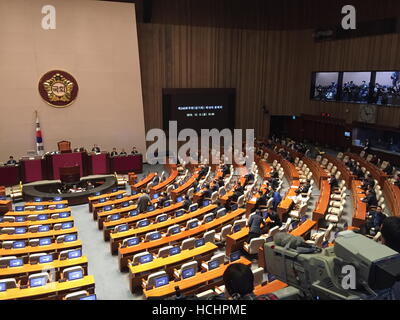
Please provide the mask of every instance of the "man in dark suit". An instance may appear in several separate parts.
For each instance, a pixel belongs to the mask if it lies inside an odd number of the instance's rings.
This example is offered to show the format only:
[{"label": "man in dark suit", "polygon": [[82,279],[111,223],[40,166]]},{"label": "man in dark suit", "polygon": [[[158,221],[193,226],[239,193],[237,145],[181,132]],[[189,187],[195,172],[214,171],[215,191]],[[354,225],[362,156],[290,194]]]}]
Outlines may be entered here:
[{"label": "man in dark suit", "polygon": [[229,174],[230,174],[230,169],[229,165],[225,164],[222,164],[221,167],[221,171],[222,169],[223,176],[225,176]]},{"label": "man in dark suit", "polygon": [[131,155],[135,155],[139,154],[139,153],[136,148],[137,147],[133,147],[132,152],[131,150]]},{"label": "man in dark suit", "polygon": [[244,187],[239,184],[237,185],[236,186],[234,192],[230,199],[232,201],[237,202],[238,198],[242,195],[243,195],[244,191]]},{"label": "man in dark suit", "polygon": [[160,207],[164,207],[164,203],[169,200],[170,200],[170,198],[166,192],[163,192],[161,195],[161,196],[158,202],[158,206]]},{"label": "man in dark suit", "polygon": [[366,196],[366,197],[362,199],[362,203],[363,202],[367,203],[367,209],[368,211],[371,206],[376,207],[378,204],[378,200],[377,200],[375,192],[374,193],[371,189],[367,191]]},{"label": "man in dark suit", "polygon": [[276,178],[274,179],[279,178],[279,174],[277,170],[273,169],[270,174],[271,178]]},{"label": "man in dark suit", "polygon": [[393,173],[394,168],[389,162],[387,166],[383,171],[388,175],[392,175]]},{"label": "man in dark suit", "polygon": [[366,190],[371,189],[375,186],[375,182],[371,174],[369,174],[367,178],[365,178],[363,183],[360,188],[366,191]]},{"label": "man in dark suit", "polygon": [[198,176],[200,179],[207,174],[207,173],[209,169],[209,167],[205,165],[204,164],[201,168],[201,169],[198,174]]},{"label": "man in dark suit", "polygon": [[246,242],[250,244],[251,239],[260,237],[262,234],[262,230],[266,225],[266,224],[262,216],[262,212],[258,209],[255,214],[250,217],[248,221],[249,233]]},{"label": "man in dark suit", "polygon": [[386,216],[382,211],[382,208],[379,206],[374,209],[370,210],[367,214],[368,219],[364,226],[362,227],[361,228],[363,234],[371,234],[371,233],[375,234],[379,231],[382,224]]},{"label": "man in dark suit", "polygon": [[357,178],[359,180],[363,179],[365,175],[363,171],[361,170],[360,166],[356,166],[354,170],[353,169],[353,173]]},{"label": "man in dark suit", "polygon": [[100,148],[96,145],[98,144],[94,144],[94,145],[91,151],[96,153],[100,153]]},{"label": "man in dark suit", "polygon": [[14,160],[13,156],[10,156],[8,162],[7,160],[6,165],[12,166],[17,164],[17,162],[18,161]]},{"label": "man in dark suit", "polygon": [[395,186],[400,187],[400,174],[398,174],[396,179],[394,183],[394,185],[397,185]]},{"label": "man in dark suit", "polygon": [[268,225],[271,229],[272,228],[276,226],[282,227],[282,222],[279,216],[276,211],[272,207],[268,209],[267,216],[264,218],[268,218],[269,217],[272,222],[268,222],[267,226]]},{"label": "man in dark suit", "polygon": [[255,208],[257,209],[261,206],[266,206],[267,202],[269,198],[268,195],[268,189],[265,193],[261,190],[259,190],[258,193],[259,196],[257,200],[256,201]]},{"label": "man in dark suit", "polygon": [[121,153],[118,155],[123,156],[127,156],[127,154],[124,148],[122,148]]},{"label": "man in dark suit", "polygon": [[118,152],[117,152],[116,148],[113,148],[112,152],[110,154],[111,158],[112,157],[118,156]]},{"label": "man in dark suit", "polygon": [[185,196],[183,196],[184,202],[183,200],[182,208],[186,211],[190,210],[189,209],[189,207],[192,203],[192,201],[188,198]]},{"label": "man in dark suit", "polygon": [[156,172],[154,177],[152,181],[153,184],[156,185],[160,182],[160,178],[157,172]]},{"label": "man in dark suit", "polygon": [[311,182],[308,178],[306,181],[306,183],[302,184],[295,192],[296,194],[307,193],[309,190],[311,186]]},{"label": "man in dark suit", "polygon": [[141,190],[141,194],[143,194],[138,198],[137,207],[139,213],[145,212],[147,211],[147,207],[152,204],[150,196],[146,193],[145,194],[145,190]]}]

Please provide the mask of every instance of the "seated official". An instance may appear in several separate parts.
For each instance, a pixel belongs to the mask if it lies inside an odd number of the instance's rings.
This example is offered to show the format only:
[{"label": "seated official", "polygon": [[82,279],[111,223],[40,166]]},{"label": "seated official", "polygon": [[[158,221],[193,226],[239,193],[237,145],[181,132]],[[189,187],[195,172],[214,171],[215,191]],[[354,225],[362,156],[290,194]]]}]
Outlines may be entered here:
[{"label": "seated official", "polygon": [[188,211],[190,206],[192,203],[192,201],[186,196],[182,196],[182,197],[184,200],[182,206],[182,208],[186,211]]},{"label": "seated official", "polygon": [[271,187],[271,188],[276,189],[278,188],[279,184],[279,179],[275,178],[270,178],[268,181]]},{"label": "seated official", "polygon": [[215,192],[219,190],[219,186],[218,181],[214,181],[210,186],[210,188],[211,192]]},{"label": "seated official", "polygon": [[224,176],[225,176],[229,174],[230,174],[230,169],[229,165],[225,164],[222,164],[220,168],[221,168],[223,175]]},{"label": "seated official", "polygon": [[364,190],[372,189],[375,185],[375,182],[371,174],[369,174],[367,178],[365,178],[363,183],[360,188]]},{"label": "seated official", "polygon": [[219,177],[217,181],[218,186],[219,188],[225,186],[225,183],[223,177]]},{"label": "seated official", "polygon": [[160,178],[157,172],[156,172],[154,177],[152,181],[153,185],[155,185],[159,184],[160,180]]},{"label": "seated official", "polygon": [[363,203],[364,201],[367,205],[367,209],[368,211],[371,206],[376,207],[378,204],[378,200],[377,200],[375,192],[373,190],[369,189],[366,193],[366,198],[365,196],[362,200]]},{"label": "seated official", "polygon": [[161,196],[158,202],[158,206],[160,207],[164,207],[164,203],[169,200],[170,200],[170,198],[166,192],[162,192]]},{"label": "seated official", "polygon": [[[392,216],[385,219],[381,227],[382,240],[382,244],[387,246],[396,252],[400,253],[400,217],[396,217]],[[390,295],[387,299],[394,300],[400,300],[400,281],[398,281],[392,286],[391,290]]]},{"label": "seated official", "polygon": [[358,178],[356,179],[361,180],[363,179],[365,175],[363,171],[361,170],[360,166],[356,166],[354,170],[353,169],[353,174]]},{"label": "seated official", "polygon": [[295,192],[297,194],[306,193],[310,190],[311,186],[311,182],[308,178],[305,183],[300,186]]},{"label": "seated official", "polygon": [[202,191],[201,199],[210,198],[211,198],[212,191],[210,189],[210,185],[208,184],[207,183],[204,187],[205,190]]},{"label": "seated official", "polygon": [[394,167],[389,163],[388,163],[387,167],[383,170],[385,174],[386,173],[388,175],[392,175],[393,173]]},{"label": "seated official", "polygon": [[266,224],[262,215],[262,213],[260,210],[256,210],[256,213],[251,216],[248,221],[249,233],[246,241],[249,245],[251,239],[260,237],[263,233],[262,230],[266,225]]},{"label": "seated official", "polygon": [[258,193],[259,196],[257,200],[256,201],[255,208],[257,209],[261,206],[266,206],[269,198],[268,195],[268,189],[265,193],[261,190],[259,190]]},{"label": "seated official", "polygon": [[198,178],[200,179],[207,174],[207,173],[209,169],[209,167],[205,165],[204,164],[201,168],[201,169],[198,174]]},{"label": "seated official", "polygon": [[249,183],[254,181],[255,177],[253,173],[248,173],[250,174],[245,175],[245,179],[246,179],[244,184],[247,185]]},{"label": "seated official", "polygon": [[397,185],[395,186],[400,187],[400,174],[398,174],[396,179],[394,183],[394,185]]},{"label": "seated official", "polygon": [[331,189],[331,191],[336,191],[334,190],[338,189],[339,185],[338,181],[335,176],[330,176],[330,178],[328,179]]},{"label": "seated official", "polygon": [[131,153],[131,155],[135,155],[139,154],[139,153],[136,148],[137,147],[133,147]]},{"label": "seated official", "polygon": [[113,148],[112,152],[110,154],[111,158],[112,157],[118,156],[118,153],[116,148]]},{"label": "seated official", "polygon": [[94,144],[94,145],[91,151],[96,153],[100,153],[101,152],[99,146],[98,148],[97,144]]},{"label": "seated official", "polygon": [[13,165],[17,165],[17,161],[15,160],[14,160],[13,156],[10,156],[8,162],[7,160],[6,165],[13,166]]},{"label": "seated official", "polygon": [[[271,294],[265,295],[255,296],[253,292],[254,290],[254,275],[250,267],[240,263],[233,263],[227,267],[223,275],[223,280],[225,287],[224,298],[228,300],[276,300],[278,299],[275,295]],[[217,300],[220,298],[216,297],[214,298]]]},{"label": "seated official", "polygon": [[240,196],[244,194],[244,187],[239,184],[237,184],[234,190],[234,192],[232,196],[230,198],[231,201],[236,202]]},{"label": "seated official", "polygon": [[119,155],[122,156],[127,156],[127,154],[124,148],[123,148],[120,153]]},{"label": "seated official", "polygon": [[361,228],[361,232],[364,234],[368,234],[375,235],[380,229],[382,225],[382,224],[386,218],[386,215],[382,212],[382,208],[379,206],[367,212],[367,221]]}]

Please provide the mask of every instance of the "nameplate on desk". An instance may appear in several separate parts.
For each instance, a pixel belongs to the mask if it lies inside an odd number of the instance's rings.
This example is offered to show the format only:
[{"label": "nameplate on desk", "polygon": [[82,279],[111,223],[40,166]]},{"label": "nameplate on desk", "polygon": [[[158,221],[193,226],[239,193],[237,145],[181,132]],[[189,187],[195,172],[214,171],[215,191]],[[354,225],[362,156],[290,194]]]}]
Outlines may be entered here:
[{"label": "nameplate on desk", "polygon": [[298,186],[291,186],[292,189],[298,189],[300,187]]}]

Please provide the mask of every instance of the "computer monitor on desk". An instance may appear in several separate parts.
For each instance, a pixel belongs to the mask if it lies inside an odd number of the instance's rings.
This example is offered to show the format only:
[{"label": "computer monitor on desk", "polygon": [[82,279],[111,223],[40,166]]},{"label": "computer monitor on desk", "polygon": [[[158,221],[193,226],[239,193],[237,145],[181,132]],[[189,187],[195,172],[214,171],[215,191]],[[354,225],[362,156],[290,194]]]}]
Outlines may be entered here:
[{"label": "computer monitor on desk", "polygon": [[183,270],[182,273],[182,279],[186,279],[192,277],[196,274],[196,271],[194,267],[190,268],[188,268]]}]

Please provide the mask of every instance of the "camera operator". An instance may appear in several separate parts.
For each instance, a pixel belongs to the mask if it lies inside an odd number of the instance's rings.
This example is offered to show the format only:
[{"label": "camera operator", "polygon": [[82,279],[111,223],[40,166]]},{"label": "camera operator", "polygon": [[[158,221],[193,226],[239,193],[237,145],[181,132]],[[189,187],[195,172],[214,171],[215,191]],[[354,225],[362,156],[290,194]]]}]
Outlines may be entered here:
[{"label": "camera operator", "polygon": [[[381,228],[382,238],[382,243],[392,249],[400,253],[400,217],[393,217],[393,216],[385,219],[383,223]],[[390,299],[393,300],[400,300],[400,281],[395,283],[391,290]]]}]

